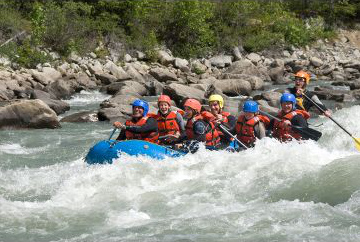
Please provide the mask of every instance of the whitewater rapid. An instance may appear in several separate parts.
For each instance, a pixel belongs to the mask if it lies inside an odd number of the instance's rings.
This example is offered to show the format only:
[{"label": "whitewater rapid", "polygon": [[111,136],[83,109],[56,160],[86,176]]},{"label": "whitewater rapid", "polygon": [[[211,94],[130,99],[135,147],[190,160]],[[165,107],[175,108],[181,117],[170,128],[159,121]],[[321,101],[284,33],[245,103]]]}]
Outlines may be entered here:
[{"label": "whitewater rapid", "polygon": [[[256,147],[240,153],[228,153],[224,151],[206,151],[203,146],[198,153],[179,158],[169,158],[159,161],[144,157],[133,157],[125,155],[113,164],[92,166],[86,165],[83,160],[87,151],[96,141],[108,138],[112,129],[109,123],[69,124],[64,123],[61,130],[14,130],[0,131],[0,241],[182,241],[360,241],[360,153],[356,150],[352,139],[328,119],[311,120],[313,124],[324,123],[318,129],[324,134],[318,143],[312,141],[281,143],[269,138],[259,141]],[[334,117],[355,134],[360,134],[360,125],[356,122],[360,117],[360,105],[335,112]],[[84,106],[88,108],[106,98],[99,93],[96,100],[83,94],[70,101],[79,107]]]}]

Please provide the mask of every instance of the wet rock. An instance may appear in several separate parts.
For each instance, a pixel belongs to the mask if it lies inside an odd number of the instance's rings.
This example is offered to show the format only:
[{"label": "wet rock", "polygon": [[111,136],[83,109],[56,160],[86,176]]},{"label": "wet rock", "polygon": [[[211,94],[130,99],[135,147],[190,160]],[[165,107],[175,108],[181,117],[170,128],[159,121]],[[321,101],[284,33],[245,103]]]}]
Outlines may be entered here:
[{"label": "wet rock", "polygon": [[82,122],[95,122],[99,121],[98,116],[98,112],[96,111],[85,111],[83,112],[75,113],[65,117],[60,120],[60,122],[73,122],[77,123]]},{"label": "wet rock", "polygon": [[37,99],[38,100],[32,100],[10,101],[7,105],[0,107],[0,129],[15,128],[36,128],[34,129],[43,128],[56,128],[60,127],[60,123],[59,123],[55,112],[51,109],[42,101]]},{"label": "wet rock", "polygon": [[69,110],[70,110],[70,105],[67,103],[63,101],[59,100],[54,96],[46,92],[39,90],[33,90],[31,94],[30,95],[30,99],[37,99],[41,100],[47,104],[52,110],[54,110],[57,115],[64,113]]}]

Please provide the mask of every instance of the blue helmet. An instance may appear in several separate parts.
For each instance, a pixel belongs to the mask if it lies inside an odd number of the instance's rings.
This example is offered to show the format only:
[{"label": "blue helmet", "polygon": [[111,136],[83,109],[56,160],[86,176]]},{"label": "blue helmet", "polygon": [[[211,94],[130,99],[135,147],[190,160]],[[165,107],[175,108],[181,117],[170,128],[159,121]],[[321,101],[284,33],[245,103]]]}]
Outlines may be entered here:
[{"label": "blue helmet", "polygon": [[248,101],[246,101],[243,106],[243,111],[246,112],[255,113],[259,111],[258,105],[257,102],[250,100]]},{"label": "blue helmet", "polygon": [[132,104],[132,107],[138,106],[136,107],[142,107],[144,109],[143,116],[144,117],[146,116],[149,110],[149,106],[147,102],[143,100],[139,99],[135,100]]},{"label": "blue helmet", "polygon": [[280,103],[288,102],[292,102],[293,106],[293,109],[295,109],[296,101],[296,99],[294,95],[289,93],[285,93],[281,96],[280,101]]}]

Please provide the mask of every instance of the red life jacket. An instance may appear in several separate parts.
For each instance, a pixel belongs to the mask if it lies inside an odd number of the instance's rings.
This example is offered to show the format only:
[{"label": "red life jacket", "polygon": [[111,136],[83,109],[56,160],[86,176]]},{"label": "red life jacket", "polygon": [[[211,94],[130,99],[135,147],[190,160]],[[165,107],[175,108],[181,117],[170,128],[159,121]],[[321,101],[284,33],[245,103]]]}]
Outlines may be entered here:
[{"label": "red life jacket", "polygon": [[292,119],[298,114],[303,116],[306,120],[310,118],[310,114],[307,111],[303,110],[298,110],[298,109],[284,115],[281,110],[278,114],[277,117],[281,119],[281,121],[274,120],[273,132],[273,136],[283,142],[291,140],[294,138],[297,140],[301,140],[301,135],[298,133],[293,131],[291,127],[292,126],[283,127],[283,124],[285,120],[289,120],[291,122]]},{"label": "red life jacket", "polygon": [[[134,139],[143,140],[154,143],[157,143],[158,139],[159,136],[157,132],[136,133],[127,130],[125,132],[126,139],[129,140]],[[135,123],[131,120],[127,120],[125,123],[126,126],[141,126],[145,125],[146,122],[149,117],[150,116],[145,116],[147,117],[143,117],[140,119]]]},{"label": "red life jacket", "polygon": [[[222,115],[222,119],[221,122],[225,123],[225,124],[229,122],[228,117],[228,116],[232,115],[230,113],[222,111],[220,114]],[[223,137],[224,135],[220,128],[217,128],[217,130],[219,134],[219,136]]]},{"label": "red life jacket", "polygon": [[185,127],[186,129],[186,133],[188,140],[193,140],[195,135],[193,130],[193,126],[196,121],[202,120],[206,122],[210,127],[210,130],[208,126],[209,131],[205,134],[206,139],[205,144],[207,146],[216,146],[220,143],[220,139],[219,134],[215,127],[215,126],[212,121],[216,118],[209,112],[205,111],[200,114],[195,115],[194,117],[189,120],[188,121]]},{"label": "red life jacket", "polygon": [[236,130],[237,138],[242,142],[247,145],[253,145],[256,140],[254,126],[260,122],[264,123],[265,126],[269,125],[270,121],[268,117],[261,115],[257,115],[252,118],[253,119],[247,120],[245,119],[245,115],[241,114],[238,118],[235,128]]}]

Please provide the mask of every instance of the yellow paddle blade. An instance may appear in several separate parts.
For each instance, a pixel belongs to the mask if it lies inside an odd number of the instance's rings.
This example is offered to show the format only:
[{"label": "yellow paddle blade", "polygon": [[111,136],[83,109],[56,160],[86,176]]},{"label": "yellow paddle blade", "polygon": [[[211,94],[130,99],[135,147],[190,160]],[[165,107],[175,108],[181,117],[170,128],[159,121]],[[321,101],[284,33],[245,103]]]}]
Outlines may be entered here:
[{"label": "yellow paddle blade", "polygon": [[360,151],[360,138],[357,138],[353,137],[354,141],[355,141],[356,149]]}]

